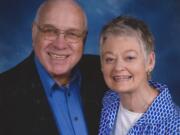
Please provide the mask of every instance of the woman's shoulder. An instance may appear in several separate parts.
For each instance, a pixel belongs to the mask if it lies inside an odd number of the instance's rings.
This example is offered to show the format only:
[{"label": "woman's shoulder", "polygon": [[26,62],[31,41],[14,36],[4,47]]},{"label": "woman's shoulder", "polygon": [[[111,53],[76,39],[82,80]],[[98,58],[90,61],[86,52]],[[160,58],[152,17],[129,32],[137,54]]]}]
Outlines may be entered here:
[{"label": "woman's shoulder", "polygon": [[170,134],[176,135],[180,135],[180,110],[179,106],[178,106],[174,103],[173,102],[171,108],[172,108],[167,115],[166,119],[161,123],[161,127],[163,131],[164,130],[165,133]]},{"label": "woman's shoulder", "polygon": [[174,105],[174,115],[171,116],[173,116],[172,120],[173,118],[172,123],[176,123],[179,124],[179,131],[180,129],[180,107],[175,104]]},{"label": "woman's shoulder", "polygon": [[180,111],[179,107],[178,107],[174,109],[173,116],[172,114],[164,125],[165,128],[166,126],[166,129],[165,129],[167,133],[175,135],[180,135]]},{"label": "woman's shoulder", "polygon": [[104,106],[108,106],[116,102],[119,102],[120,99],[118,94],[115,92],[111,90],[107,90],[109,91],[106,91],[104,96],[103,99],[103,104]]}]

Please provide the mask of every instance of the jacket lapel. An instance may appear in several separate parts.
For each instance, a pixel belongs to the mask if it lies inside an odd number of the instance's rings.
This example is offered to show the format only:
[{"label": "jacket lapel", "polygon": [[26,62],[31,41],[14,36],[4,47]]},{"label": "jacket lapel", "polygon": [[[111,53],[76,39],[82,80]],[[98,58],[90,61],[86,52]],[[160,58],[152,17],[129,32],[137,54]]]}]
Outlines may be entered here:
[{"label": "jacket lapel", "polygon": [[102,74],[100,70],[100,64],[99,57],[91,55],[85,56],[83,56],[83,57],[78,66],[79,66],[81,73],[82,80],[81,85],[81,95],[84,112],[85,118],[89,132],[89,135],[97,135],[98,133],[100,118],[100,114],[102,106],[102,98],[104,94],[104,93],[107,89],[107,88],[104,81],[102,77]]},{"label": "jacket lapel", "polygon": [[[50,135],[50,134],[54,135],[58,135],[57,129],[55,123],[52,112],[47,99],[41,82],[35,66],[34,60],[34,56],[32,53],[31,56],[27,59],[20,65],[18,70],[19,78],[19,84],[17,84],[17,91],[22,93],[21,94],[17,93],[17,97],[16,97],[18,101],[21,101],[21,103],[17,103],[17,110],[21,110],[22,111],[18,113],[21,113],[23,117],[21,117],[21,121],[17,122],[17,123],[21,124],[18,126],[22,126],[22,130],[21,132],[26,134],[26,135],[30,134],[31,135]],[[21,80],[23,80],[23,84],[22,85]],[[22,123],[26,121],[26,124]],[[25,119],[27,120],[22,120]]]}]

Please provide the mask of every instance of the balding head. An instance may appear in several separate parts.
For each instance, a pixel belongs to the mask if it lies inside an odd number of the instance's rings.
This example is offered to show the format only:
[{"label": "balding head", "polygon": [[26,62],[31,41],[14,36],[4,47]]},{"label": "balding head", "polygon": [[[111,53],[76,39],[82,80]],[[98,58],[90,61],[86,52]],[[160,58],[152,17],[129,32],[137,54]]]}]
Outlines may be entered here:
[{"label": "balding head", "polygon": [[[85,13],[82,8],[81,8],[79,4],[78,4],[73,0],[46,0],[45,2],[41,4],[37,12],[35,17],[34,22],[40,23],[43,22],[47,15],[48,16],[52,10],[57,11],[53,13],[55,17],[56,15],[57,14],[58,14],[62,12],[69,12],[73,13],[73,16],[78,16],[82,21],[82,25],[83,25],[85,30],[87,30],[87,18]],[[68,16],[69,15],[65,16],[68,17]]]}]

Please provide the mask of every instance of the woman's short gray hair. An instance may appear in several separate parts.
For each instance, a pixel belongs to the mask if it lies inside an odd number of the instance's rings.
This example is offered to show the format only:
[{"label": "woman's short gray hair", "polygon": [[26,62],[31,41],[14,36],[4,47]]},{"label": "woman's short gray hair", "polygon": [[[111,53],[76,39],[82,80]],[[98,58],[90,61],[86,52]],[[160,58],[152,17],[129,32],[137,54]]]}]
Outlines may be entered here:
[{"label": "woman's short gray hair", "polygon": [[152,51],[154,51],[154,40],[153,36],[148,27],[143,21],[133,17],[127,16],[119,16],[111,21],[103,27],[100,36],[100,44],[102,48],[102,43],[103,45],[105,41],[110,35],[117,36],[137,36],[140,41],[141,42],[142,42],[144,49],[146,53],[147,54],[148,54]]}]

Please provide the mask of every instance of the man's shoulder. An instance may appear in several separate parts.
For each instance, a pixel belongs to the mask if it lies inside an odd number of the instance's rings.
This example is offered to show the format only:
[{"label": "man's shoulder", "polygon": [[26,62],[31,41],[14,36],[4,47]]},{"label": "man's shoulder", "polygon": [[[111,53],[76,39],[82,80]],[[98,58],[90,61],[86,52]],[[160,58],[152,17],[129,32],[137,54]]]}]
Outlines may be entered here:
[{"label": "man's shoulder", "polygon": [[[34,57],[31,55],[23,60],[23,61],[16,66],[11,69],[0,74],[0,92],[4,97],[10,98],[10,97],[15,99],[15,100],[20,97],[29,97],[31,93],[32,95],[33,90],[31,89],[40,89],[42,88],[38,74],[35,66]],[[8,100],[7,102],[9,102]],[[20,95],[22,96],[19,96]]]},{"label": "man's shoulder", "polygon": [[[82,78],[82,90],[83,88],[88,98],[90,97],[98,99],[102,99],[101,98],[106,90],[107,90],[107,87],[104,81],[102,71],[101,73],[100,58],[98,55],[83,55],[83,56],[79,64]],[[101,102],[100,100],[99,103]]]},{"label": "man's shoulder", "polygon": [[82,74],[89,78],[95,78],[99,79],[97,78],[102,78],[101,68],[100,61],[100,57],[97,55],[86,54],[85,56],[84,54],[78,65]]},{"label": "man's shoulder", "polygon": [[82,57],[81,61],[79,62],[82,64],[89,64],[87,65],[94,64],[100,64],[100,56],[99,55],[91,54],[84,54]]},{"label": "man's shoulder", "polygon": [[100,69],[100,57],[97,55],[90,54],[87,54],[83,55],[83,56],[81,60],[80,59],[79,65],[82,71],[83,70],[88,71],[86,70],[90,71],[94,71],[94,72],[98,71],[99,73]]},{"label": "man's shoulder", "polygon": [[26,77],[24,76],[28,77],[28,75],[32,73],[32,68],[33,70],[35,66],[34,65],[33,57],[31,54],[30,56],[26,58],[21,62],[14,67],[0,74],[0,82],[8,80],[7,81],[13,80],[16,81],[22,77]]}]

